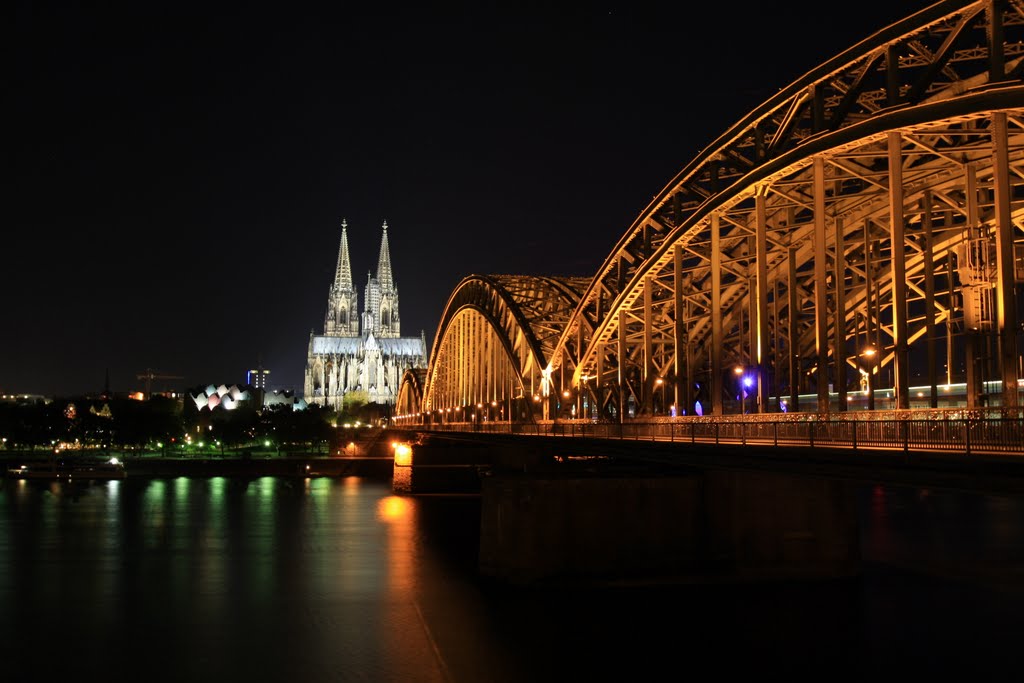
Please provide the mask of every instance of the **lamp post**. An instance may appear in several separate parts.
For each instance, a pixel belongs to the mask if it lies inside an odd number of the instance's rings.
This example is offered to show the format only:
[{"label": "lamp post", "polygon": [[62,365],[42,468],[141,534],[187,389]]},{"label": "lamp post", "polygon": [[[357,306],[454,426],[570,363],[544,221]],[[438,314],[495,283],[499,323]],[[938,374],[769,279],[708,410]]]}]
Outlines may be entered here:
[{"label": "lamp post", "polygon": [[514,379],[510,376],[509,381],[509,390],[507,404],[508,411],[507,414],[510,434],[512,431],[512,425],[514,421],[515,399],[514,393],[515,383]]},{"label": "lamp post", "polygon": [[867,390],[866,388],[868,406],[868,410],[875,410],[874,393],[874,366],[877,359],[877,351],[872,346],[868,346],[863,350],[861,354],[867,375]]},{"label": "lamp post", "polygon": [[744,375],[744,367],[738,364],[734,369],[734,373],[737,378],[737,385],[739,390],[739,394],[741,410],[741,415],[745,413],[745,389],[743,385]]},{"label": "lamp post", "polygon": [[549,419],[550,410],[551,404],[550,391],[552,384],[552,369],[550,365],[541,371],[541,395],[544,399],[543,406],[543,420]]},{"label": "lamp post", "polygon": [[737,365],[734,369],[734,372],[737,377],[737,383],[739,394],[741,410],[741,414],[746,414],[746,398],[750,389],[754,387],[757,376],[748,373],[747,368],[741,365]]},{"label": "lamp post", "polygon": [[587,375],[581,375],[580,382],[577,386],[577,393],[578,415],[582,418],[587,417],[585,407],[587,402],[586,389],[586,384],[588,377]]},{"label": "lamp post", "polygon": [[[664,385],[665,383],[663,377],[657,377],[655,380],[656,391],[658,396],[660,400],[660,407],[663,412],[664,410],[665,403],[664,394]],[[655,414],[659,413],[655,409]]]}]

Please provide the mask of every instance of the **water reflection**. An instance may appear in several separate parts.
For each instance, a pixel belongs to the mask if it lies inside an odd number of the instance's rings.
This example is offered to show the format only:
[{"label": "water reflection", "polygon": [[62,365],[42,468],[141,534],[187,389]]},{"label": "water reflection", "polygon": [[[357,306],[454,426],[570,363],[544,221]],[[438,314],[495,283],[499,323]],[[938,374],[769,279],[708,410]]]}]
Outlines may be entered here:
[{"label": "water reflection", "polygon": [[1019,614],[1024,605],[1024,502],[1018,499],[880,487],[863,489],[860,503],[866,575],[855,581],[733,586],[640,587],[594,592],[579,590],[521,590],[482,581],[475,572],[480,502],[473,496],[395,496],[388,483],[351,478],[291,478],[129,479],[81,488],[6,480],[0,487],[0,639],[16,645],[17,656],[5,660],[5,678],[16,680],[99,677],[107,681],[467,681],[639,680],[700,675],[709,669],[718,677],[763,675],[768,670],[792,680],[870,680],[905,668],[920,676],[965,675],[975,681],[1011,662],[1022,634]]}]

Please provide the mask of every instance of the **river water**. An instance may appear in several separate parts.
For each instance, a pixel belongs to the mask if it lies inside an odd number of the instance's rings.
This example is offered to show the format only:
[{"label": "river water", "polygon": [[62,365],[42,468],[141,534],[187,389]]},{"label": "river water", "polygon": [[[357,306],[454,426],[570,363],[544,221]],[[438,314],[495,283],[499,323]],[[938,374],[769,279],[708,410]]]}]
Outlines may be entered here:
[{"label": "river water", "polygon": [[527,589],[495,584],[475,572],[480,501],[474,496],[394,496],[388,481],[357,478],[140,478],[81,485],[2,481],[0,492],[0,665],[8,681],[450,681],[454,682],[712,680],[754,676],[760,679],[833,681],[926,680],[1019,680],[1024,639],[1024,499],[891,487],[859,489],[864,572],[856,579],[771,584],[569,589]]}]

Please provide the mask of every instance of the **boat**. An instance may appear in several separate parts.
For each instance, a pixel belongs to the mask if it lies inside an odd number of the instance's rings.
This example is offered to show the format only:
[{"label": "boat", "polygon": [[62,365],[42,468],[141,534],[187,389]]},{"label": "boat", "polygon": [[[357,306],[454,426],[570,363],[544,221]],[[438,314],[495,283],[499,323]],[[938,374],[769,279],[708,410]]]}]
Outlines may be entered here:
[{"label": "boat", "polygon": [[87,480],[113,480],[127,478],[127,473],[124,465],[117,457],[101,462],[41,462],[21,465],[7,469],[7,478],[60,481]]}]

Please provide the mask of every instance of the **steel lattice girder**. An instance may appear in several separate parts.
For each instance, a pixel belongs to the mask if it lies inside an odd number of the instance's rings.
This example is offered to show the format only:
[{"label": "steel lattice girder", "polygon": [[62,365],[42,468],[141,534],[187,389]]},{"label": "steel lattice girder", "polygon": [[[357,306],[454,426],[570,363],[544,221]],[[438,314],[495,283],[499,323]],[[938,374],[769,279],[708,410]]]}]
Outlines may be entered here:
[{"label": "steel lattice girder", "polygon": [[514,391],[521,396],[539,391],[550,354],[562,336],[565,326],[579,303],[579,294],[590,282],[585,278],[564,278],[511,275],[472,275],[463,279],[450,297],[440,322],[430,358],[423,403],[425,411],[471,405],[481,401],[508,397],[507,391]]},{"label": "steel lattice girder", "polygon": [[[824,272],[838,282],[835,263],[842,262],[843,339],[857,332],[851,322],[865,310],[864,234],[875,259],[875,323],[893,341],[884,319],[892,320],[890,182],[892,171],[899,170],[905,232],[904,255],[908,292],[908,343],[926,333],[923,321],[946,322],[963,294],[955,271],[936,274],[955,283],[930,299],[935,312],[931,319],[920,307],[925,271],[950,251],[963,250],[965,227],[997,230],[997,210],[989,200],[997,174],[992,154],[1003,149],[1009,171],[1005,178],[1014,224],[1020,228],[1021,141],[1024,4],[1012,2],[940,3],[887,28],[823,64],[750,113],[686,166],[639,216],[608,257],[586,291],[552,357],[553,365],[569,364],[574,386],[585,376],[601,375],[600,385],[636,391],[625,379],[640,377],[639,399],[649,406],[652,381],[680,367],[675,352],[676,307],[680,308],[690,366],[705,367],[715,347],[721,350],[718,367],[751,359],[751,317],[764,316],[765,299],[752,296],[760,267],[775,320],[760,331],[799,357],[815,359],[823,337],[836,339],[835,315],[813,317],[820,304],[837,300],[834,285],[821,300],[816,297],[813,236],[815,208],[823,214],[826,242]],[[710,345],[714,300],[721,311],[721,340]],[[925,220],[935,225],[928,252],[915,231]],[[757,212],[765,222],[762,263],[757,260]],[[712,259],[710,225],[718,223],[718,258]],[[1005,121],[1005,142],[993,134],[993,116]],[[674,259],[677,248],[680,253],[678,294]],[[841,234],[843,246],[839,260],[834,244]],[[712,272],[720,280],[717,292],[711,288]],[[792,277],[787,271],[792,251],[795,265]],[[585,351],[569,351],[582,338]]]},{"label": "steel lattice girder", "polygon": [[405,371],[402,378],[394,412],[396,416],[407,416],[420,412],[423,402],[426,374],[426,368],[410,368]]}]

